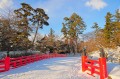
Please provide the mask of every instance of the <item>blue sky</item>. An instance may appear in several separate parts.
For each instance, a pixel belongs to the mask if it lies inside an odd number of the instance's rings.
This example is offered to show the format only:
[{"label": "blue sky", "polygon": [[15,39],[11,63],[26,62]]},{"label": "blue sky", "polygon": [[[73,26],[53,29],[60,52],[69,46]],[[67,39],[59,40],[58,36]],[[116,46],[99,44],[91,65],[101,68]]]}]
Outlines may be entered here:
[{"label": "blue sky", "polygon": [[100,25],[99,26],[103,28],[105,24],[105,16],[107,12],[110,12],[114,14],[116,9],[120,9],[120,0],[0,0],[0,9],[9,8],[7,7],[12,8],[19,8],[21,7],[20,3],[24,2],[29,4],[33,7],[36,8],[40,7],[38,8],[43,8],[50,18],[48,21],[50,25],[48,26],[44,26],[44,28],[40,30],[39,29],[39,33],[44,34],[48,34],[51,27],[52,29],[53,27],[53,31],[54,30],[56,34],[61,34],[62,22],[64,22],[63,18],[66,17],[70,17],[73,12],[74,14],[74,12],[81,16],[85,22],[87,26],[87,28],[84,33],[90,32],[94,30],[91,29],[91,27],[95,21],[96,22]]}]

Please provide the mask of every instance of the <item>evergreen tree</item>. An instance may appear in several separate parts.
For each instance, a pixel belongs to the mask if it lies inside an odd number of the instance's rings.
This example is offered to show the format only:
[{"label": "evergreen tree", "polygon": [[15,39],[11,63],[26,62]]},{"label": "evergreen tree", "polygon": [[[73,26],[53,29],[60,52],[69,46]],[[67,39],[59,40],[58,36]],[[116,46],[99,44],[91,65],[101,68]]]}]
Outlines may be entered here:
[{"label": "evergreen tree", "polygon": [[46,21],[50,18],[48,16],[42,8],[37,8],[33,10],[33,15],[31,19],[29,20],[33,23],[32,24],[36,26],[35,37],[34,35],[33,44],[36,38],[37,32],[38,34],[38,29],[41,28],[42,30],[43,26],[44,25],[48,26],[50,24]]},{"label": "evergreen tree", "polygon": [[73,52],[78,52],[77,49],[78,49],[77,44],[78,35],[83,33],[83,31],[84,31],[86,26],[83,20],[80,16],[75,13],[74,13],[70,16],[72,17],[66,17],[64,18],[65,22],[63,23],[63,27],[61,31],[63,32],[64,36],[64,37],[68,38],[71,43],[74,43],[71,45],[75,45],[70,47],[72,47],[71,50],[74,46],[76,48],[72,50],[76,50]]},{"label": "evergreen tree", "polygon": [[38,29],[41,28],[43,28],[43,25],[49,25],[47,21],[49,18],[43,9],[39,8],[33,9],[35,8],[32,8],[29,4],[23,3],[21,3],[22,7],[16,10],[14,10],[15,14],[16,14],[18,19],[17,20],[16,25],[21,28],[18,30],[21,31],[23,35],[27,36],[24,38],[28,38],[28,34],[29,36],[31,31],[32,33],[33,30],[31,26],[35,25],[33,26],[36,28],[35,33],[33,40],[33,48],[34,46],[34,42],[36,38],[37,32],[38,34]]},{"label": "evergreen tree", "polygon": [[66,38],[68,33],[67,29],[64,24],[63,22],[63,28],[62,26],[61,32],[63,33],[64,37],[65,38]]},{"label": "evergreen tree", "polygon": [[95,22],[93,26],[92,27],[94,30],[95,28],[95,36],[97,36],[97,35],[100,30],[100,28],[96,22]]},{"label": "evergreen tree", "polygon": [[28,36],[30,31],[32,31],[31,27],[28,25],[30,24],[29,21],[30,21],[29,18],[30,20],[32,13],[30,12],[34,10],[33,9],[30,5],[25,3],[21,3],[22,7],[23,8],[21,8],[14,10],[14,12],[17,16],[18,19],[17,20],[16,25],[22,29],[18,29],[21,31],[27,36],[26,39]]},{"label": "evergreen tree", "polygon": [[109,11],[105,17],[106,19],[106,23],[104,29],[104,33],[105,41],[109,47],[110,45],[111,47],[111,43],[113,42],[113,25],[112,20],[113,16]]},{"label": "evergreen tree", "polygon": [[3,51],[7,51],[8,54],[10,52],[8,51],[20,50],[24,50],[28,49],[31,45],[31,43],[27,37],[26,39],[27,36],[22,30],[19,26],[16,25],[16,20],[17,18],[15,16],[11,17],[12,16],[6,17],[2,16],[4,17],[0,18],[0,42],[1,50]]},{"label": "evergreen tree", "polygon": [[120,14],[119,9],[117,9],[115,15],[115,22],[113,22],[114,26],[114,40],[117,47],[119,45],[120,47]]},{"label": "evergreen tree", "polygon": [[49,36],[49,44],[50,46],[54,46],[55,38],[55,34],[54,33],[55,31],[51,28],[50,27],[50,32],[48,36]]}]

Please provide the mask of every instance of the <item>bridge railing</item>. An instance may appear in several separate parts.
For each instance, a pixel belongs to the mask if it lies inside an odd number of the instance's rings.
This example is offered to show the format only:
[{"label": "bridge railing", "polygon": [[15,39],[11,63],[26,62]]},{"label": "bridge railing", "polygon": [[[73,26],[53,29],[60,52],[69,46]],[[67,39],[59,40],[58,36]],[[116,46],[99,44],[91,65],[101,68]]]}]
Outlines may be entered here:
[{"label": "bridge railing", "polygon": [[45,59],[57,57],[66,57],[66,55],[64,54],[44,54],[40,55],[38,54],[34,54],[36,55],[24,56],[16,58],[13,58],[7,57],[4,59],[0,60],[0,72],[8,71],[8,70],[22,66],[33,62]]},{"label": "bridge railing", "polygon": [[83,72],[88,71],[89,71],[91,72],[87,74],[94,76],[93,74],[97,74],[100,75],[100,79],[104,79],[108,77],[107,68],[106,60],[105,55],[105,53],[103,49],[100,49],[101,54],[100,52],[100,58],[98,60],[94,60],[90,59],[87,57],[85,49],[84,50],[84,51],[82,55],[82,70]]}]

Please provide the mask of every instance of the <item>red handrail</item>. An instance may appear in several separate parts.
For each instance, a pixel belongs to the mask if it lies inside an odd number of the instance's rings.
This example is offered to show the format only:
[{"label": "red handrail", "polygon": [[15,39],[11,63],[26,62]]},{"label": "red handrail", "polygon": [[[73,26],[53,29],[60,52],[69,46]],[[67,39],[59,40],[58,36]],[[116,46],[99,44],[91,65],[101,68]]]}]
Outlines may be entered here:
[{"label": "red handrail", "polygon": [[[108,74],[107,74],[107,65],[106,65],[106,58],[102,57],[97,60],[91,60],[91,59],[88,59],[88,57],[87,56],[82,56],[82,70],[84,72],[84,71],[87,71],[87,70],[91,72],[90,75],[92,75],[93,76],[93,74],[97,74],[100,75],[100,79],[104,79],[108,77]],[[88,74],[89,74],[89,73]]]},{"label": "red handrail", "polygon": [[66,57],[66,55],[62,54],[44,54],[40,55],[38,54],[34,54],[36,55],[24,56],[16,58],[13,58],[7,57],[4,59],[0,60],[0,72],[7,71],[11,68],[16,68],[27,64],[30,63],[40,60],[51,58],[56,57]]}]

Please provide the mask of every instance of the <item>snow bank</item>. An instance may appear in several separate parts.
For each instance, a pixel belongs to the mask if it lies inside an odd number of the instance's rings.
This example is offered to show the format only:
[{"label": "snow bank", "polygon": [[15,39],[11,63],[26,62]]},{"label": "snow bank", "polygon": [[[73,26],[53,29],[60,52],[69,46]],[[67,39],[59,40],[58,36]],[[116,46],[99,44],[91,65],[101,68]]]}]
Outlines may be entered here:
[{"label": "snow bank", "polygon": [[108,64],[108,71],[109,77],[110,75],[112,79],[120,79],[120,65],[119,64],[109,63]]},{"label": "snow bank", "polygon": [[[112,49],[104,48],[105,53],[106,53],[108,58],[108,62],[119,63],[120,63],[120,47],[115,48],[117,49]],[[93,51],[89,56],[91,57],[92,55],[92,59],[98,59],[100,56],[100,51]]]}]

